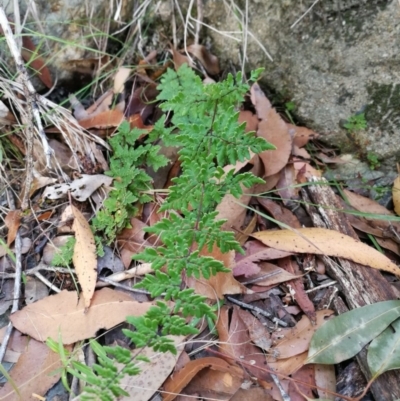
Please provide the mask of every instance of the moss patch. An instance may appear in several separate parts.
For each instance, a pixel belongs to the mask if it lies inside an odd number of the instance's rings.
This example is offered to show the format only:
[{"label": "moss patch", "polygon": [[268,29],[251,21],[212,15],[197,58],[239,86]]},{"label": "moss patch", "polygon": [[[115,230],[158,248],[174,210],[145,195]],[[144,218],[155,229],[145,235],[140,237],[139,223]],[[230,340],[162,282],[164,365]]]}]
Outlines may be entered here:
[{"label": "moss patch", "polygon": [[374,82],[366,88],[369,96],[369,101],[365,111],[365,116],[369,126],[378,128],[382,131],[387,131],[392,132],[395,130],[400,128],[400,85],[394,84],[381,84]]}]

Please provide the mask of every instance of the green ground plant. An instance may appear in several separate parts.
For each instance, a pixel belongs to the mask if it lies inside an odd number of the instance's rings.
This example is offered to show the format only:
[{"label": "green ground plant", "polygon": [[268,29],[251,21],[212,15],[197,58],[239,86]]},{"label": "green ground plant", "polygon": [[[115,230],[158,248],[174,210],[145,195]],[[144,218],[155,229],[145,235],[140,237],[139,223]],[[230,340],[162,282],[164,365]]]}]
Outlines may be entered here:
[{"label": "green ground plant", "polygon": [[350,117],[347,122],[343,125],[345,129],[346,129],[351,133],[353,133],[357,131],[362,130],[367,128],[367,122],[365,117],[365,113],[358,113],[360,114],[355,114]]},{"label": "green ground plant", "polygon": [[[137,212],[135,205],[152,200],[149,194],[151,180],[144,170],[145,166],[150,165],[155,169],[165,164],[165,158],[159,154],[154,142],[160,140],[167,146],[179,147],[179,157],[182,169],[181,175],[174,179],[168,195],[161,207],[161,211],[169,211],[169,216],[146,230],[160,237],[162,245],[155,248],[148,248],[133,259],[151,263],[156,274],[147,276],[137,286],[148,291],[158,301],[144,316],[127,318],[128,323],[134,326],[135,330],[123,329],[124,334],[135,344],[137,349],[147,346],[157,351],[177,353],[169,335],[185,335],[197,333],[196,323],[201,318],[215,319],[215,308],[206,302],[206,298],[195,293],[193,289],[182,287],[182,275],[207,278],[219,272],[228,271],[222,262],[211,257],[201,255],[202,250],[212,251],[215,246],[223,252],[232,251],[243,252],[232,232],[220,231],[224,220],[218,220],[215,208],[227,193],[239,197],[242,193],[242,186],[249,187],[264,181],[250,173],[235,174],[233,167],[226,171],[225,167],[250,158],[250,152],[258,153],[274,147],[252,133],[245,133],[244,124],[238,125],[237,107],[250,87],[242,81],[242,74],[230,75],[223,82],[207,85],[185,64],[178,71],[168,70],[164,75],[158,88],[161,92],[158,99],[167,115],[158,121],[141,146],[136,144],[142,132],[130,129],[127,124],[120,125],[119,133],[110,141],[114,152],[111,158],[109,175],[114,178],[114,189],[104,204],[104,208],[93,221],[95,231],[102,231],[108,242],[112,242],[117,232],[129,224],[129,218]],[[130,350],[119,347],[102,347],[96,342],[91,342],[92,346],[98,357],[98,363],[91,369],[64,356],[65,371],[84,380],[88,385],[80,399],[110,401],[120,395],[128,395],[118,384],[123,375],[137,375],[139,370],[135,362],[139,356],[133,357]],[[60,345],[51,340],[49,344],[55,351],[62,352]],[[261,71],[255,71],[249,79],[255,82]],[[117,368],[117,362],[124,367]]]}]

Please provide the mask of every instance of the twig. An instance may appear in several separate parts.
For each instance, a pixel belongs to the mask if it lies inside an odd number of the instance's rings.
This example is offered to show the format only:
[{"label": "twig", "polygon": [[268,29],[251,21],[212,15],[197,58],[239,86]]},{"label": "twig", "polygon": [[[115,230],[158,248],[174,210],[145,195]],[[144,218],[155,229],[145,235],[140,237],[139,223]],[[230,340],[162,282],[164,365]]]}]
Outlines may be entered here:
[{"label": "twig", "polygon": [[61,291],[59,288],[54,285],[41,274],[42,273],[37,272],[33,274],[47,286],[52,290],[57,293],[60,293]]},{"label": "twig", "polygon": [[306,12],[293,23],[290,27],[290,29],[292,29],[306,16],[319,1],[320,0],[315,0],[313,4],[308,8]]},{"label": "twig", "polygon": [[149,295],[151,295],[150,292],[143,290],[132,288],[132,287],[121,284],[109,279],[108,277],[98,277],[99,280],[112,285],[118,288],[119,288],[132,292],[134,292]]},{"label": "twig", "polygon": [[[21,251],[22,247],[22,243],[20,234],[19,229],[15,239],[16,261],[15,274],[14,291],[14,295],[13,293],[14,298],[12,306],[11,313],[18,311],[19,297],[21,286],[22,261],[22,253]],[[12,332],[13,326],[11,322],[9,322],[0,349],[0,362],[3,360],[7,347],[10,337]]]},{"label": "twig", "polygon": [[285,391],[280,382],[278,378],[275,374],[271,373],[270,374],[275,384],[278,388],[280,393],[281,393],[282,399],[285,401],[289,401],[291,400],[289,396]]},{"label": "twig", "polygon": [[252,310],[252,311],[256,313],[264,316],[272,320],[273,322],[278,324],[284,327],[288,327],[288,324],[280,319],[273,317],[271,313],[260,308],[240,301],[232,297],[228,296],[225,297],[231,302],[246,309]]},{"label": "twig", "polygon": [[203,20],[203,4],[202,0],[197,0],[197,10],[196,29],[194,43],[196,45],[200,44],[199,43],[201,28],[201,23]]},{"label": "twig", "polygon": [[245,65],[247,57],[246,54],[247,54],[248,34],[248,0],[246,0],[245,9],[245,20],[243,36],[244,36],[243,43],[243,52],[242,71],[242,75],[244,78],[245,70]]},{"label": "twig", "polygon": [[315,287],[311,289],[305,291],[305,293],[309,293],[314,292],[320,289],[324,288],[329,287],[337,283],[338,282],[334,280],[329,282],[328,282],[317,287]]},{"label": "twig", "polygon": [[246,285],[254,283],[265,280],[265,279],[282,273],[281,270],[275,270],[273,271],[265,274],[259,277],[248,280],[249,281],[242,282],[243,285]]}]

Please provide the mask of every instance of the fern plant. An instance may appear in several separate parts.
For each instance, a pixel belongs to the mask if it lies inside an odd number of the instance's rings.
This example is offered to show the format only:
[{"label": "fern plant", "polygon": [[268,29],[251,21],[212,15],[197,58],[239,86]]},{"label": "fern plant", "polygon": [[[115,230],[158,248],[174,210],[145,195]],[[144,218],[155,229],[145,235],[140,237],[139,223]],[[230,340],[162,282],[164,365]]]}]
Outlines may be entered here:
[{"label": "fern plant", "polygon": [[136,214],[138,210],[136,206],[139,203],[145,203],[152,200],[151,196],[144,192],[151,189],[151,183],[152,179],[144,170],[144,166],[152,167],[155,171],[168,163],[168,159],[162,155],[158,154],[161,147],[150,142],[136,147],[136,143],[144,132],[136,128],[131,130],[128,122],[124,121],[119,127],[118,134],[109,140],[113,153],[110,162],[110,171],[104,173],[114,178],[114,187],[105,201],[103,209],[98,212],[96,216],[92,221],[92,225],[95,231],[103,233],[108,244],[112,243],[115,239],[117,234],[123,229],[129,226],[129,219]]},{"label": "fern plant", "polygon": [[[225,167],[250,158],[250,152],[258,153],[274,147],[252,133],[245,133],[244,123],[239,126],[237,109],[249,87],[242,80],[241,74],[231,75],[223,82],[207,85],[188,67],[184,65],[176,72],[169,69],[159,84],[161,107],[168,116],[158,121],[143,145],[136,147],[135,142],[141,136],[139,131],[131,131],[126,124],[121,125],[118,135],[110,140],[114,153],[109,174],[115,178],[115,189],[104,203],[104,210],[95,218],[94,227],[104,231],[109,240],[115,239],[115,233],[126,226],[128,219],[135,211],[134,202],[150,202],[149,196],[142,192],[150,187],[150,179],[142,170],[147,163],[155,167],[163,166],[166,161],[152,144],[155,140],[161,140],[168,146],[178,146],[182,170],[181,176],[173,179],[173,184],[165,201],[161,207],[161,211],[169,211],[169,216],[146,230],[160,237],[162,245],[154,248],[148,248],[133,258],[151,263],[155,273],[144,278],[137,286],[150,292],[153,298],[162,297],[144,316],[127,318],[128,323],[135,327],[135,331],[124,329],[124,334],[139,348],[148,346],[157,351],[177,353],[169,335],[185,335],[197,333],[196,323],[200,318],[215,319],[215,308],[207,303],[205,297],[197,294],[190,288],[183,288],[182,275],[207,278],[219,272],[229,272],[221,261],[202,255],[202,249],[211,252],[215,246],[223,252],[232,251],[243,252],[232,232],[220,230],[225,220],[217,220],[216,206],[227,193],[239,197],[242,193],[242,186],[248,187],[264,181],[250,173],[234,174],[234,168]],[[81,399],[87,400],[98,399],[108,401],[124,392],[117,383],[122,374],[137,374],[138,370],[126,350],[119,347],[98,349],[98,343],[93,343],[100,362],[93,370],[77,363],[66,363],[68,372],[87,381],[90,386]],[[117,370],[108,354],[127,367],[127,371]],[[255,81],[261,71],[255,71],[250,78]]]}]

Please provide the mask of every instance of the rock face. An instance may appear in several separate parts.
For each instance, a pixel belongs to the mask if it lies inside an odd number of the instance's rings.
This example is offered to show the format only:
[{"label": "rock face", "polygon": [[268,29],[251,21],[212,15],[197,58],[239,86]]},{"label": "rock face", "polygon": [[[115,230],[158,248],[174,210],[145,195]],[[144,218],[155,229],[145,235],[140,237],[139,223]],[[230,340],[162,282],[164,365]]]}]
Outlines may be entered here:
[{"label": "rock face", "polygon": [[[248,35],[247,52],[247,67],[253,69],[262,66],[266,68],[265,83],[296,104],[296,113],[303,122],[320,133],[327,142],[343,149],[359,152],[360,156],[376,155],[388,165],[400,157],[400,23],[400,5],[397,0],[321,0],[310,10],[313,0],[256,0],[248,2],[249,30],[269,52],[273,59],[272,63],[252,37]],[[244,29],[244,25],[240,26],[236,18],[238,13],[223,7],[219,1],[207,1],[204,12],[205,22],[221,31],[239,31]],[[213,50],[222,60],[222,64],[228,60],[240,65],[243,44],[234,41],[214,31],[209,31],[213,41]],[[342,125],[353,115],[364,112],[367,122],[367,129],[349,133]],[[245,13],[245,1],[241,1],[241,11]],[[302,19],[292,26],[303,15]]]}]

